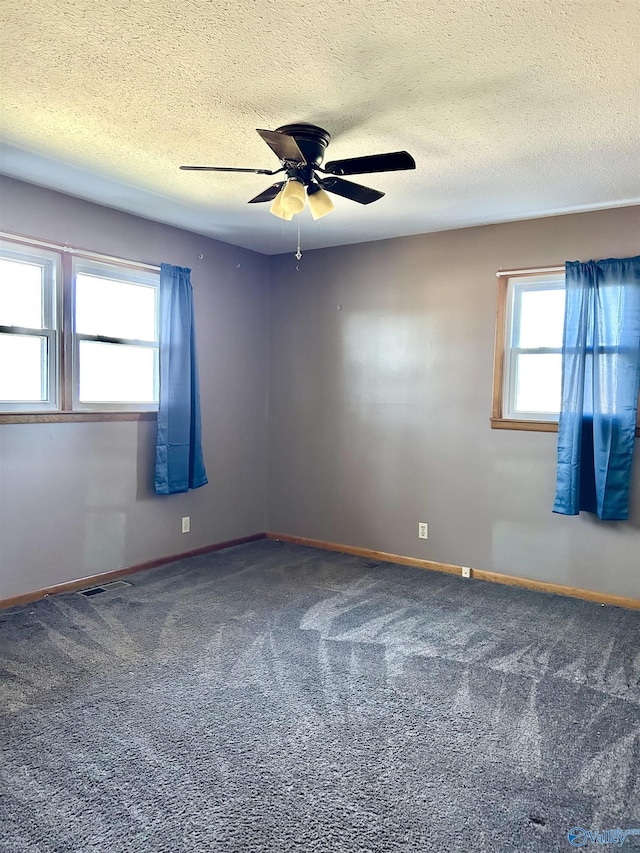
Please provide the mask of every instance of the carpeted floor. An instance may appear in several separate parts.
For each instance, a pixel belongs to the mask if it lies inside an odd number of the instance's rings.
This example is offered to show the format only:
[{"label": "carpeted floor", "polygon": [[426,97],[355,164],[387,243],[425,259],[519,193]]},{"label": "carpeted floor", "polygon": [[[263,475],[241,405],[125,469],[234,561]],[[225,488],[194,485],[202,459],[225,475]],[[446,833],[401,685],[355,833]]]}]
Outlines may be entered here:
[{"label": "carpeted floor", "polygon": [[[13,853],[78,853],[82,851],[153,853],[261,853],[394,853],[398,851],[571,851],[567,832],[576,826],[588,832],[640,829],[640,613],[264,540],[129,577],[132,586],[88,598],[73,593],[0,613],[1,850]],[[592,850],[618,849],[609,836],[609,847],[578,833],[575,840]],[[629,834],[622,849],[640,849],[640,835]]]}]

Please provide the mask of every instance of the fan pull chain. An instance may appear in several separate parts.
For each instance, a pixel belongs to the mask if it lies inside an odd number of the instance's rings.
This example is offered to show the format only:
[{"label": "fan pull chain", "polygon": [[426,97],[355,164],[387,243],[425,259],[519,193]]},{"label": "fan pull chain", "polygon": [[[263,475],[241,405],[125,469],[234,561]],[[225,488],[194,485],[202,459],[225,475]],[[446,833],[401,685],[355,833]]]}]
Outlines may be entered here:
[{"label": "fan pull chain", "polygon": [[299,260],[302,258],[302,255],[300,243],[300,215],[297,218],[297,232],[298,236],[297,245],[297,250],[295,254],[296,259]]},{"label": "fan pull chain", "polygon": [[300,237],[300,218],[298,215],[297,220],[297,250],[295,256],[297,260],[301,259],[302,255],[300,243],[301,242]]}]

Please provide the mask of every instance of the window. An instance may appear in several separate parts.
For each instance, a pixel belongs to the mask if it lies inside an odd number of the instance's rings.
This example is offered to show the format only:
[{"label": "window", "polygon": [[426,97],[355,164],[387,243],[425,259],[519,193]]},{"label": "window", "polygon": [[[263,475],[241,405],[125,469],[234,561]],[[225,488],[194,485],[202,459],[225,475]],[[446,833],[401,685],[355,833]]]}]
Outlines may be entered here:
[{"label": "window", "polygon": [[507,295],[507,309],[504,360],[503,413],[506,418],[553,421],[558,419],[561,401],[562,345],[565,301],[564,276],[525,276],[509,279]]},{"label": "window", "polygon": [[120,409],[124,407],[157,408],[158,394],[158,276],[135,272],[105,264],[73,259],[73,409]]},{"label": "window", "polygon": [[0,411],[27,409],[31,411],[57,410],[59,398],[58,366],[59,360],[59,298],[60,264],[59,256],[43,250],[14,248],[2,245],[0,252],[0,374]]},{"label": "window", "polygon": [[147,268],[93,259],[89,255],[70,258],[65,252],[3,240],[0,247],[0,413],[136,412],[157,410],[159,369],[158,318],[159,274]]},{"label": "window", "polygon": [[499,275],[494,372],[493,405],[491,424],[493,428],[557,431],[562,389],[562,351],[565,299],[565,279],[562,267],[545,270]]}]

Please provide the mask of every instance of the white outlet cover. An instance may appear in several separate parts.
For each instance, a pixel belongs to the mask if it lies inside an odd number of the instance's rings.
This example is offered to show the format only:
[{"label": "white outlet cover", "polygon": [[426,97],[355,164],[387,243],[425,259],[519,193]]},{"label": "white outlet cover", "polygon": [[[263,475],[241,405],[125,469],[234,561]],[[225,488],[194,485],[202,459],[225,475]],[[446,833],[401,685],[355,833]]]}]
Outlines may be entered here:
[{"label": "white outlet cover", "polygon": [[428,523],[423,522],[419,522],[419,530],[418,537],[422,539],[428,539]]}]

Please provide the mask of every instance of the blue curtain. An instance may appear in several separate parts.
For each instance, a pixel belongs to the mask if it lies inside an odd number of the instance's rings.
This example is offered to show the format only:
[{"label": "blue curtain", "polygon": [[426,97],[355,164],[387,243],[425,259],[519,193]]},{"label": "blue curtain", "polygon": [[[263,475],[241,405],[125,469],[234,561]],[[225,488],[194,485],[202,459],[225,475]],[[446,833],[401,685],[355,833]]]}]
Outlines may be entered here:
[{"label": "blue curtain", "polygon": [[169,494],[183,492],[203,486],[208,482],[201,448],[201,422],[192,289],[189,269],[162,264],[160,276],[160,329],[159,336],[160,380],[157,440],[156,445],[155,488],[156,494]]},{"label": "blue curtain", "polygon": [[627,519],[640,378],[640,256],[626,259],[610,259],[585,263],[566,262],[566,301],[563,349],[562,403],[559,422],[557,484],[554,512],[575,516],[582,510],[594,513],[602,519],[617,520]]}]

